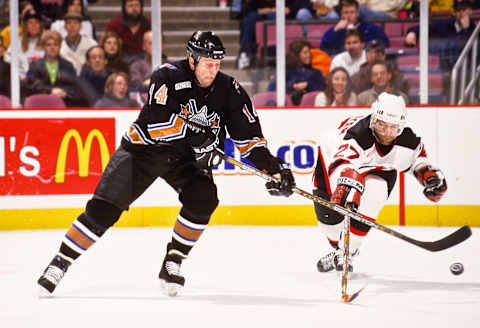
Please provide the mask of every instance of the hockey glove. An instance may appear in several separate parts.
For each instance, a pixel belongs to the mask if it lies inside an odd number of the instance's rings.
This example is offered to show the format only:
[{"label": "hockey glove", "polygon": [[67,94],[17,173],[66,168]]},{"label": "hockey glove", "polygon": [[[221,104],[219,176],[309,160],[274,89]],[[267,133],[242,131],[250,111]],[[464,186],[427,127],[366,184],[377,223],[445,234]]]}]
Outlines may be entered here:
[{"label": "hockey glove", "polygon": [[430,200],[434,202],[438,202],[442,197],[447,190],[447,186],[445,178],[441,170],[434,168],[430,165],[426,165],[421,167],[415,171],[415,175],[417,178],[421,185],[425,187],[423,191],[424,195]]},{"label": "hockey glove", "polygon": [[212,133],[211,133],[197,146],[194,141],[192,147],[195,154],[196,161],[201,166],[206,168],[210,168],[214,166],[218,166],[222,160],[223,151],[218,147],[220,142],[218,136]]},{"label": "hockey glove", "polygon": [[340,176],[337,181],[337,186],[335,191],[331,197],[331,202],[332,202],[343,207],[347,207],[356,212],[360,204],[360,199],[365,187],[365,180],[363,176],[352,168],[346,168],[341,172]]},{"label": "hockey glove", "polygon": [[272,175],[280,181],[278,182],[272,181],[268,181],[265,185],[270,195],[277,196],[283,196],[287,197],[294,193],[292,189],[296,186],[294,178],[290,168],[289,164],[285,163],[279,158],[273,158],[277,166],[278,164],[278,172]]}]

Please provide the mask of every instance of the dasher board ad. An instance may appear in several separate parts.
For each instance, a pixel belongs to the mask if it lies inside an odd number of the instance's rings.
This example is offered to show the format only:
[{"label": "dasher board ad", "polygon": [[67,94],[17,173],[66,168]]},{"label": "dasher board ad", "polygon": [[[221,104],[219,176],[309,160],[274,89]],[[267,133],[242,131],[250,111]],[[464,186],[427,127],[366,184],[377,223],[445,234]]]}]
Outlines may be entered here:
[{"label": "dasher board ad", "polygon": [[[137,118],[139,111],[123,109],[107,110],[0,110],[0,229],[19,228],[18,220],[25,222],[20,228],[30,228],[29,222],[44,220],[46,210],[50,213],[55,210],[81,212],[90,198],[105,166],[132,122]],[[410,172],[405,173],[405,190],[403,194],[405,202],[406,224],[445,225],[480,225],[480,200],[477,191],[480,180],[480,172],[471,166],[480,161],[477,142],[480,138],[480,108],[472,106],[408,107],[407,124],[421,137],[430,160],[443,171],[449,188],[440,203],[432,203],[425,198],[420,185]],[[319,145],[328,141],[329,132],[335,130],[346,117],[370,114],[370,108],[259,108],[257,110],[270,152],[290,164],[298,186],[307,191],[313,191],[312,174],[316,163]],[[265,180],[224,162],[213,170],[220,204],[214,215],[213,223],[238,224],[315,224],[312,202],[296,194],[288,198],[270,196],[265,189]],[[165,215],[175,217],[181,205],[177,193],[160,178],[133,203],[127,215],[136,216],[139,210],[143,216],[139,224],[163,224],[158,220],[152,223],[153,217]],[[398,182],[379,218],[379,222],[398,224],[399,198]],[[239,154],[228,137],[225,146],[226,154],[247,163]],[[72,218],[68,216],[64,222],[71,222]]]}]

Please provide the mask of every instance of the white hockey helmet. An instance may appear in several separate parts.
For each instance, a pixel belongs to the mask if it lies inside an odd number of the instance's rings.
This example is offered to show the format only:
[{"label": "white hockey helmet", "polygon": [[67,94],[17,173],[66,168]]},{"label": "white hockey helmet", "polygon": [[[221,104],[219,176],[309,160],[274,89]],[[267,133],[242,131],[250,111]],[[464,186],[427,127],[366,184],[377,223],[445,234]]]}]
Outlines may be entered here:
[{"label": "white hockey helmet", "polygon": [[370,127],[374,132],[374,128],[377,121],[380,120],[384,122],[398,125],[397,137],[402,133],[406,123],[407,114],[406,109],[406,105],[404,100],[402,96],[398,96],[384,92],[379,95],[377,100],[372,104],[372,114],[370,122]]}]

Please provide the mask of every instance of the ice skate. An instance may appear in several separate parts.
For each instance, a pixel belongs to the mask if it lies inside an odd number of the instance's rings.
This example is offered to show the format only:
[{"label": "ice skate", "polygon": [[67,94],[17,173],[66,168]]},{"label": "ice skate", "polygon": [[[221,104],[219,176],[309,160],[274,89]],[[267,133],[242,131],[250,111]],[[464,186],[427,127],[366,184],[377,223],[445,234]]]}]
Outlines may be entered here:
[{"label": "ice skate", "polygon": [[[329,272],[334,269],[338,272],[342,272],[344,263],[343,252],[340,248],[335,251],[332,251],[321,258],[317,263],[317,268],[319,272]],[[348,271],[353,273],[352,256],[351,254],[349,257]],[[358,250],[352,255],[354,256],[358,254]]]},{"label": "ice skate", "polygon": [[184,285],[185,279],[180,272],[181,263],[183,258],[181,256],[174,254],[167,254],[163,262],[161,270],[159,274],[159,278],[163,289],[165,293],[169,296],[177,296],[180,290]]},{"label": "ice skate", "polygon": [[38,280],[39,288],[39,297],[47,297],[51,295],[67,271],[70,263],[61,257],[62,256],[56,255],[47,267],[42,275]]}]

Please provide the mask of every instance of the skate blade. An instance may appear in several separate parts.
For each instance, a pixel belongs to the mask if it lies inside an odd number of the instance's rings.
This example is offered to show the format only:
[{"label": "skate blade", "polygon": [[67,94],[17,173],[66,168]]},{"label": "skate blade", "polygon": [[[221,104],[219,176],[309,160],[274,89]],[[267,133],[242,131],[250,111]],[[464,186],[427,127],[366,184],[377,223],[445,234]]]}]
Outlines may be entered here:
[{"label": "skate blade", "polygon": [[163,292],[164,292],[164,294],[170,297],[174,297],[178,296],[180,291],[182,287],[181,285],[174,283],[168,283],[163,280],[160,280],[160,284]]}]

